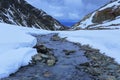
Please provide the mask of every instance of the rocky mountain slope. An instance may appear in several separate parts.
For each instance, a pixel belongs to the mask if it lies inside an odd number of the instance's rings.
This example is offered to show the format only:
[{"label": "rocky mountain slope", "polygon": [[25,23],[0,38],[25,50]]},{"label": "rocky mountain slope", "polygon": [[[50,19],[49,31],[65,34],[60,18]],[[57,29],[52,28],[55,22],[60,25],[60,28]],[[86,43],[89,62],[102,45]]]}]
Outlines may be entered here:
[{"label": "rocky mountain slope", "polygon": [[120,0],[112,0],[111,2],[105,5],[99,9],[87,15],[79,22],[72,27],[74,29],[116,29],[120,28]]},{"label": "rocky mountain slope", "polygon": [[29,4],[24,0],[0,0],[0,22],[5,23],[17,25],[22,26],[26,26],[33,27],[41,29],[54,30],[61,30],[65,29],[65,27],[52,17],[44,12],[44,11],[38,9]]}]

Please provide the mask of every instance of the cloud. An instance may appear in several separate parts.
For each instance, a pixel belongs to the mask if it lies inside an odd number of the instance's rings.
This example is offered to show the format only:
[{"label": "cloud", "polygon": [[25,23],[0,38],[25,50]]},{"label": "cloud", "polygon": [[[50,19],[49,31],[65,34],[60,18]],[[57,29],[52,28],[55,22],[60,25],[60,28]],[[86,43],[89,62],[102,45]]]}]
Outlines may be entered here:
[{"label": "cloud", "polygon": [[50,15],[51,15],[55,18],[59,20],[65,20],[65,21],[69,20],[73,21],[75,20],[79,20],[84,16],[90,12],[98,8],[105,3],[109,1],[110,0],[73,0],[75,1],[71,0],[26,0],[34,6],[45,11],[46,12]]}]

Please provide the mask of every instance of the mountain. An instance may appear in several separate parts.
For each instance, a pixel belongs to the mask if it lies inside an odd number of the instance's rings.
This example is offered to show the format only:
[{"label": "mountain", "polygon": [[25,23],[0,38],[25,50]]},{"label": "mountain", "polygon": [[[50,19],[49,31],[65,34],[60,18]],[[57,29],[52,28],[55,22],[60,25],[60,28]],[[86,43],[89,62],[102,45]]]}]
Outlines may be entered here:
[{"label": "mountain", "polygon": [[112,1],[102,7],[95,11],[85,16],[81,21],[77,23],[73,26],[72,25],[72,29],[119,29],[120,27],[120,0],[112,0]]},{"label": "mountain", "polygon": [[28,3],[24,0],[0,0],[0,22],[5,23],[17,25],[22,26],[28,27],[26,26],[33,27],[41,29],[54,30],[62,30],[67,28],[64,26],[55,19],[49,15],[47,14],[42,10],[40,10],[34,7]]}]

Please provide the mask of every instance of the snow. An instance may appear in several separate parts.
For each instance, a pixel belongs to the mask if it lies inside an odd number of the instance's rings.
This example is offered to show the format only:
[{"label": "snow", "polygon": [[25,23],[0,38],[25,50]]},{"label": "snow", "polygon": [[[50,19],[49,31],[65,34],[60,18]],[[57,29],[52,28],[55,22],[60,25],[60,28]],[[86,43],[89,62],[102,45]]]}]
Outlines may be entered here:
[{"label": "snow", "polygon": [[[98,49],[100,49],[101,52],[104,53],[109,56],[113,58],[115,58],[115,59],[119,64],[120,62],[120,57],[119,53],[120,47],[120,37],[119,39],[120,30],[85,30],[69,31],[53,31],[41,30],[39,31],[35,32],[37,31],[30,32],[32,31],[27,31],[31,34],[39,34],[37,35],[42,34],[57,33],[59,33],[59,36],[62,37],[67,37],[67,40],[74,42],[78,42],[82,44],[82,45],[86,45],[88,44],[92,47]],[[117,20],[116,23],[118,22]],[[117,26],[112,26],[115,27]],[[118,27],[120,27],[119,25]]]},{"label": "snow", "polygon": [[67,40],[74,42],[78,42],[82,44],[82,45],[86,45],[88,44],[92,47],[98,49],[100,49],[101,52],[104,53],[109,56],[113,58],[119,63],[120,63],[120,57],[119,53],[120,47],[120,37],[119,39],[120,30],[86,30],[68,31],[56,31],[40,30],[33,28],[20,27],[6,24],[0,23],[0,58],[0,78],[8,77],[10,74],[15,72],[22,66],[28,65],[31,59],[31,56],[35,55],[37,53],[36,49],[31,48],[37,43],[35,42],[37,42],[35,37],[31,36],[32,35],[48,34],[51,33],[59,33],[59,36],[62,37],[67,37]]},{"label": "snow", "polygon": [[62,37],[68,37],[67,39],[70,41],[74,42],[78,42],[84,45],[87,45],[88,44],[92,47],[98,49],[100,49],[101,52],[104,53],[109,56],[115,58],[115,59],[119,64],[120,62],[120,56],[119,52],[120,48],[120,40],[119,33],[120,35],[120,30],[79,30],[77,31],[68,31],[58,32],[61,34],[58,34]]},{"label": "snow", "polygon": [[56,25],[54,25],[56,29],[60,29],[61,27],[61,26],[54,24]]},{"label": "snow", "polygon": [[[99,9],[95,11],[91,14],[88,14],[91,16],[86,19],[80,22],[80,25],[75,26],[73,27],[74,29],[79,28],[79,27],[84,29],[88,27],[89,25],[89,28],[94,28],[92,29],[100,28],[104,28],[108,29],[106,28],[113,29],[117,29],[115,28],[120,29],[120,27],[118,26],[110,26],[113,24],[117,24],[115,25],[119,24],[120,19],[119,18],[120,16],[116,17],[116,20],[111,20],[113,21],[108,20],[104,21],[105,22],[101,24],[97,24],[92,22],[93,18],[93,17],[95,14],[96,13],[98,12],[96,11],[101,11],[107,8],[111,8],[112,6],[113,10],[119,8],[120,2],[120,0],[116,0],[112,2],[107,4]],[[90,27],[90,25],[91,25],[91,26]],[[93,25],[93,26],[92,27],[92,25]]]},{"label": "snow", "polygon": [[83,21],[81,21],[79,26],[76,26],[82,28],[86,28],[88,25],[93,24],[92,19],[95,13],[96,12],[92,13],[92,15],[89,15],[91,16],[87,19]]},{"label": "snow", "polygon": [[[116,19],[111,21],[105,22],[105,23],[94,26],[92,26],[92,28],[97,27],[101,27],[106,28],[115,29],[117,29],[115,28],[120,29],[120,21],[119,23],[120,19],[119,17]],[[117,26],[112,26],[115,24]]]},{"label": "snow", "polygon": [[116,0],[116,1],[113,2],[108,4],[104,7],[99,10],[104,10],[105,9],[113,6],[117,6],[120,5],[119,1],[120,1],[120,0]]},{"label": "snow", "polygon": [[15,72],[22,66],[28,65],[29,61],[30,63],[31,57],[31,56],[35,55],[37,53],[36,49],[31,48],[37,43],[35,42],[37,42],[35,38],[25,32],[24,29],[22,32],[22,28],[21,28],[11,25],[0,23],[0,78],[6,77],[10,75],[10,74]]},{"label": "snow", "polygon": [[9,13],[3,14],[8,17],[9,21],[10,21],[15,24],[18,25],[13,21],[13,17],[10,15],[13,15],[12,11],[9,9],[11,8],[8,9]]},{"label": "snow", "polygon": [[1,54],[0,55],[0,78],[6,77],[10,76],[8,75],[15,72],[22,66],[28,65],[29,61],[30,63],[31,57],[31,56],[35,55],[36,51],[35,49],[29,47],[27,48],[28,47],[24,48],[12,49],[11,50],[5,51]]}]

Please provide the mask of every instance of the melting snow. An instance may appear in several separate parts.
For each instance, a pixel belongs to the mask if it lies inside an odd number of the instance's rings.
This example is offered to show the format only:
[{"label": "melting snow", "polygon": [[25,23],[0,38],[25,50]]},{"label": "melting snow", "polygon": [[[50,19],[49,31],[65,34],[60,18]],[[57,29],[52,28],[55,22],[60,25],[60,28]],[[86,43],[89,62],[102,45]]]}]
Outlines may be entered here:
[{"label": "melting snow", "polygon": [[36,43],[37,42],[35,38],[25,33],[24,31],[20,30],[20,28],[12,25],[4,24],[0,23],[0,78],[6,77],[10,75],[9,74],[16,72],[21,66],[29,65],[27,64],[30,62],[31,58],[31,56],[35,55],[37,52],[36,50],[32,48]]},{"label": "melting snow", "polygon": [[115,58],[115,59],[119,64],[120,62],[120,53],[119,55],[120,47],[120,40],[119,33],[120,35],[120,30],[90,30],[92,31],[88,30],[80,30],[76,31],[59,32],[61,37],[68,37],[67,39],[70,41],[74,42],[78,42],[84,45],[84,44],[88,44],[92,47],[95,48],[100,49],[101,52],[104,53],[109,56]]},{"label": "melting snow", "polygon": [[11,25],[5,24],[0,23],[0,58],[0,78],[7,77],[12,73],[16,72],[21,66],[29,65],[27,64],[31,61],[31,56],[35,55],[37,52],[36,50],[32,48],[36,43],[36,39],[32,36],[29,34],[41,34],[56,33],[60,33],[58,34],[62,37],[67,37],[68,40],[74,42],[78,42],[84,45],[84,44],[88,44],[92,47],[95,48],[100,49],[100,51],[105,53],[107,55],[111,57],[115,58],[115,59],[119,64],[120,62],[120,56],[119,52],[120,48],[120,40],[119,33],[120,35],[120,30],[87,30],[69,31],[54,31],[40,30],[32,28],[19,27]]}]

